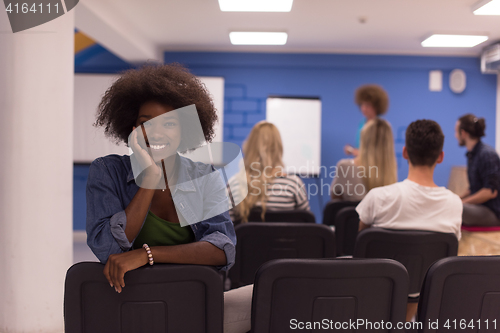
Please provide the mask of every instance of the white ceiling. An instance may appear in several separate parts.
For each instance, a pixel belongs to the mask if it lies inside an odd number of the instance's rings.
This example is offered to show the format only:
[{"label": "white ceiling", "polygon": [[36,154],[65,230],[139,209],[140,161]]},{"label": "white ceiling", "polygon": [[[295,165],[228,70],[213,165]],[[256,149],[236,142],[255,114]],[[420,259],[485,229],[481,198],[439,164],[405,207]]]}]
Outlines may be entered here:
[{"label": "white ceiling", "polygon": [[[78,7],[83,6],[95,13],[117,33],[130,40],[130,47],[138,46],[153,48],[161,60],[161,51],[199,51],[276,52],[339,53],[440,55],[479,55],[483,47],[500,39],[500,16],[474,16],[470,7],[478,0],[295,0],[290,13],[253,13],[221,12],[217,0],[82,0],[77,8],[77,29],[80,22],[84,33],[89,24],[78,18]],[[420,42],[433,33],[471,34],[476,33],[486,34],[491,38],[486,42],[471,49],[453,48],[422,48]],[[284,31],[288,33],[288,43],[283,46],[232,46],[229,40],[229,31]],[[98,41],[102,40],[97,31],[90,35]],[[359,17],[365,17],[366,23],[360,23]]]}]

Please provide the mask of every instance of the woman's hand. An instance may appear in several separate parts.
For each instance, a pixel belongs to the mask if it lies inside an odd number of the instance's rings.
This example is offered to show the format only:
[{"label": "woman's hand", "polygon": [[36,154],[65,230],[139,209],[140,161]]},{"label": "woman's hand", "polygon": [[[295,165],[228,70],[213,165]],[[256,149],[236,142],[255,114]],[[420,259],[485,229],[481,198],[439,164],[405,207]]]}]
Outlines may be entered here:
[{"label": "woman's hand", "polygon": [[112,288],[113,286],[119,294],[124,286],[125,288],[124,276],[126,272],[133,270],[142,266],[148,263],[147,253],[143,248],[134,250],[118,254],[114,254],[110,255],[104,269],[104,274],[106,278],[109,282]]},{"label": "woman's hand", "polygon": [[347,155],[356,156],[354,157],[358,156],[359,152],[358,149],[355,148],[348,144],[344,146],[344,153]]},{"label": "woman's hand", "polygon": [[159,166],[155,163],[153,159],[150,155],[138,142],[138,131],[135,131],[136,127],[133,127],[133,131],[130,138],[130,147],[132,150],[144,173],[144,176],[141,182],[142,187],[150,189],[155,189],[159,188],[158,184],[161,179],[162,175],[162,171]]}]

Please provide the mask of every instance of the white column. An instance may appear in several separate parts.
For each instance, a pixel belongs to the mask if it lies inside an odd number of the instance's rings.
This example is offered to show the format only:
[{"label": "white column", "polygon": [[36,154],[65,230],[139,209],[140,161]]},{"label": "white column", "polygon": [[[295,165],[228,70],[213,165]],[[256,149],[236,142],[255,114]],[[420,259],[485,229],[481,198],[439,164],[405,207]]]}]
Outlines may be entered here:
[{"label": "white column", "polygon": [[495,144],[496,150],[500,155],[500,73],[498,73],[497,76],[497,81],[496,110],[496,127]]},{"label": "white column", "polygon": [[74,10],[50,22],[23,32],[12,34],[5,10],[0,10],[0,332],[18,333],[43,332],[63,332],[63,296],[65,273],[72,263],[72,194],[73,90],[74,66]]}]

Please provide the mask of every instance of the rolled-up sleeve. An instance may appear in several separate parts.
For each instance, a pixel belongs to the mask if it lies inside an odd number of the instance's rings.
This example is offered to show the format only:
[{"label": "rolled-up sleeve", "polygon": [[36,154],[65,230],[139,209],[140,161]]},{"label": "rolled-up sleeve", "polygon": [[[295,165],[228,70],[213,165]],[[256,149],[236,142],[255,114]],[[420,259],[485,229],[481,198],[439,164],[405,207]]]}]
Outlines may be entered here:
[{"label": "rolled-up sleeve", "polygon": [[226,256],[226,265],[217,267],[220,270],[226,271],[234,264],[235,258],[235,253],[236,237],[233,224],[230,217],[228,210],[230,206],[225,184],[222,180],[220,172],[212,169],[210,174],[204,177],[203,196],[204,217],[206,218],[203,225],[208,227],[204,230],[201,241],[206,241],[223,250]]},{"label": "rolled-up sleeve", "polygon": [[118,195],[116,187],[110,174],[104,162],[99,158],[94,161],[90,167],[86,190],[87,210],[86,222],[87,240],[88,245],[96,256],[102,263],[106,263],[109,255],[128,251],[132,245],[128,240],[125,233],[126,221],[126,215],[123,207]]},{"label": "rolled-up sleeve", "polygon": [[[234,261],[236,257],[236,235],[234,232],[233,224],[230,221],[228,226],[225,222],[224,225],[221,229],[227,229],[220,231],[214,231],[206,234],[199,240],[202,241],[208,242],[211,244],[222,250],[226,256],[226,265],[216,267],[217,269],[222,271],[226,271],[234,265]],[[232,232],[228,230],[232,228]]]},{"label": "rolled-up sleeve", "polygon": [[485,154],[485,155],[482,159],[481,178],[482,188],[488,188],[492,190],[500,190],[500,159],[495,153]]},{"label": "rolled-up sleeve", "polygon": [[201,233],[201,238],[197,241],[205,241],[210,243],[220,249],[224,251],[226,258],[226,265],[215,267],[219,270],[226,271],[234,265],[235,259],[235,253],[236,237],[233,225],[229,218],[229,213],[225,211],[225,213],[215,216],[200,223],[193,225],[197,232]]}]

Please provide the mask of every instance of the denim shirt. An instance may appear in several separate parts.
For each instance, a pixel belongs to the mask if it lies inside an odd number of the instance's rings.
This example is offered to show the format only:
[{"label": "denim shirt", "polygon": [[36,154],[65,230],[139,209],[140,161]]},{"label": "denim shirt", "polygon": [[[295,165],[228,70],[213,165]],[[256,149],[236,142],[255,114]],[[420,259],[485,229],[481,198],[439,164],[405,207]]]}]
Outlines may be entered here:
[{"label": "denim shirt", "polygon": [[[129,156],[109,155],[94,160],[90,167],[86,190],[87,208],[86,226],[87,234],[87,244],[102,263],[106,263],[109,255],[129,251],[132,247],[133,242],[129,242],[126,236],[125,231],[127,220],[125,210],[137,192],[139,188],[135,181]],[[192,204],[176,204],[176,210],[180,213],[179,220],[188,217],[198,210],[202,209],[209,210],[215,205],[220,204],[220,200],[214,201],[219,195],[207,195],[199,182],[191,182],[192,175],[202,177],[207,171],[211,171],[211,166],[200,163],[195,163],[185,157],[180,157],[179,179],[183,180],[182,186],[178,186],[173,190],[172,197],[187,197],[189,202],[198,202],[194,208]],[[227,270],[234,264],[236,237],[233,225],[227,211],[197,223],[189,224],[194,234],[196,241],[207,241],[225,252],[227,262],[225,266],[218,266],[218,270]],[[182,196],[176,195],[177,190],[185,192]]]}]

